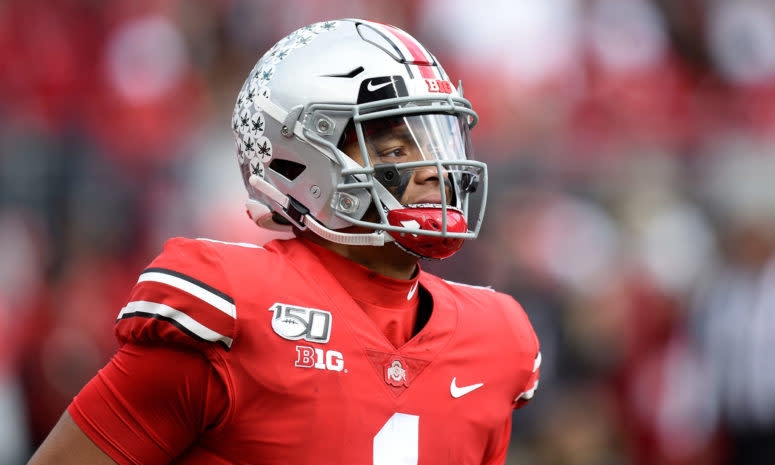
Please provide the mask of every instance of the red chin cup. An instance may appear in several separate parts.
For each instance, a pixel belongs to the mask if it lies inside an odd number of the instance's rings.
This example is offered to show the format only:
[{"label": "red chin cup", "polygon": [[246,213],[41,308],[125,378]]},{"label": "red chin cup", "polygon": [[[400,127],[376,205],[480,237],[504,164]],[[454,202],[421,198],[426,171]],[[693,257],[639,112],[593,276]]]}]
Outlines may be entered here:
[{"label": "red chin cup", "polygon": [[[400,246],[410,252],[425,258],[442,259],[451,256],[461,248],[464,240],[460,238],[448,238],[436,236],[430,236],[393,231],[388,232]],[[442,207],[412,207],[389,211],[387,217],[389,224],[393,226],[411,228],[416,228],[421,230],[442,232]],[[447,232],[462,233],[467,232],[467,223],[462,213],[451,208],[447,208]]]}]

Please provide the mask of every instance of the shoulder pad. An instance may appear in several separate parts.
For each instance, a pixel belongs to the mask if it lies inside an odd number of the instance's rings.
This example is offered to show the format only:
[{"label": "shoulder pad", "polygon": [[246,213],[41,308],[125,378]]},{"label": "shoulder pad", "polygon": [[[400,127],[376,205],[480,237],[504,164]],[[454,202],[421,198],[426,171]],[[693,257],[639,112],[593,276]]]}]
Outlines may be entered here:
[{"label": "shoulder pad", "polygon": [[235,329],[236,309],[234,301],[230,294],[230,288],[216,244],[205,241],[176,238],[167,241],[162,252],[141,274],[130,294],[129,301],[119,314],[116,325],[116,336],[121,344],[133,341],[166,341],[194,345],[207,345],[217,343],[227,350],[231,348]]}]

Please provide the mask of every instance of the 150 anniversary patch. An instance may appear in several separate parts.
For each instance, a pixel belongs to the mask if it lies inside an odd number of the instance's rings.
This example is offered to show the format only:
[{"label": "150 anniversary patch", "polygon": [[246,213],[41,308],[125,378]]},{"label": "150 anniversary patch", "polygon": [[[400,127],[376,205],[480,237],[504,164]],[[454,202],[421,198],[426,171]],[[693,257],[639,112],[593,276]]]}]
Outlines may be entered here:
[{"label": "150 anniversary patch", "polygon": [[305,340],[311,342],[324,343],[328,342],[330,337],[332,320],[331,313],[327,311],[317,309],[301,307],[282,303],[275,303],[269,310],[275,312],[270,325],[275,333],[288,340]]}]

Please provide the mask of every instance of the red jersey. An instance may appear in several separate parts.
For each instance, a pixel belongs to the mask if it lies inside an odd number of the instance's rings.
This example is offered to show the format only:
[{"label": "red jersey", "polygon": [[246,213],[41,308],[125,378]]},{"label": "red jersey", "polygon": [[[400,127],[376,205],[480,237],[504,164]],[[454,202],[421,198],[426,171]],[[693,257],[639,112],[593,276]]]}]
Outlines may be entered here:
[{"label": "red jersey", "polygon": [[[432,299],[432,314],[420,331],[397,349],[343,287],[333,267],[304,239],[274,241],[262,247],[203,240],[173,239],[140,277],[117,321],[116,334],[123,347],[115,359],[76,398],[68,411],[84,432],[118,463],[233,464],[503,464],[510,435],[511,411],[531,398],[538,382],[539,349],[537,338],[523,310],[511,297],[489,289],[450,283],[420,270],[418,291]],[[142,401],[133,401],[134,391],[143,391]]]}]

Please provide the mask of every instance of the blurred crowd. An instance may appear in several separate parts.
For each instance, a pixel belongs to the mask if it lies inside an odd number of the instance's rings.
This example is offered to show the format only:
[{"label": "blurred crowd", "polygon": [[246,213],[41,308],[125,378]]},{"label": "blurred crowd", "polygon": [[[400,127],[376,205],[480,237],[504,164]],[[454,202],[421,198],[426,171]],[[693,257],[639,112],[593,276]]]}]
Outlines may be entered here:
[{"label": "blurred crowd", "polygon": [[775,3],[765,0],[550,0],[532,1],[394,0],[390,2],[289,0],[0,0],[0,465],[21,465],[45,436],[74,395],[117,350],[111,327],[138,274],[171,235],[262,243],[277,236],[257,228],[245,217],[243,190],[230,131],[230,114],[239,87],[256,60],[277,40],[298,27],[324,19],[361,16],[405,28],[435,53],[453,79],[461,79],[482,120],[472,134],[477,159],[489,162],[490,194],[482,235],[449,260],[422,266],[451,280],[496,287],[520,300],[540,335],[543,357],[541,388],[532,404],[516,413],[508,464],[564,465],[631,464],[775,464]]}]

